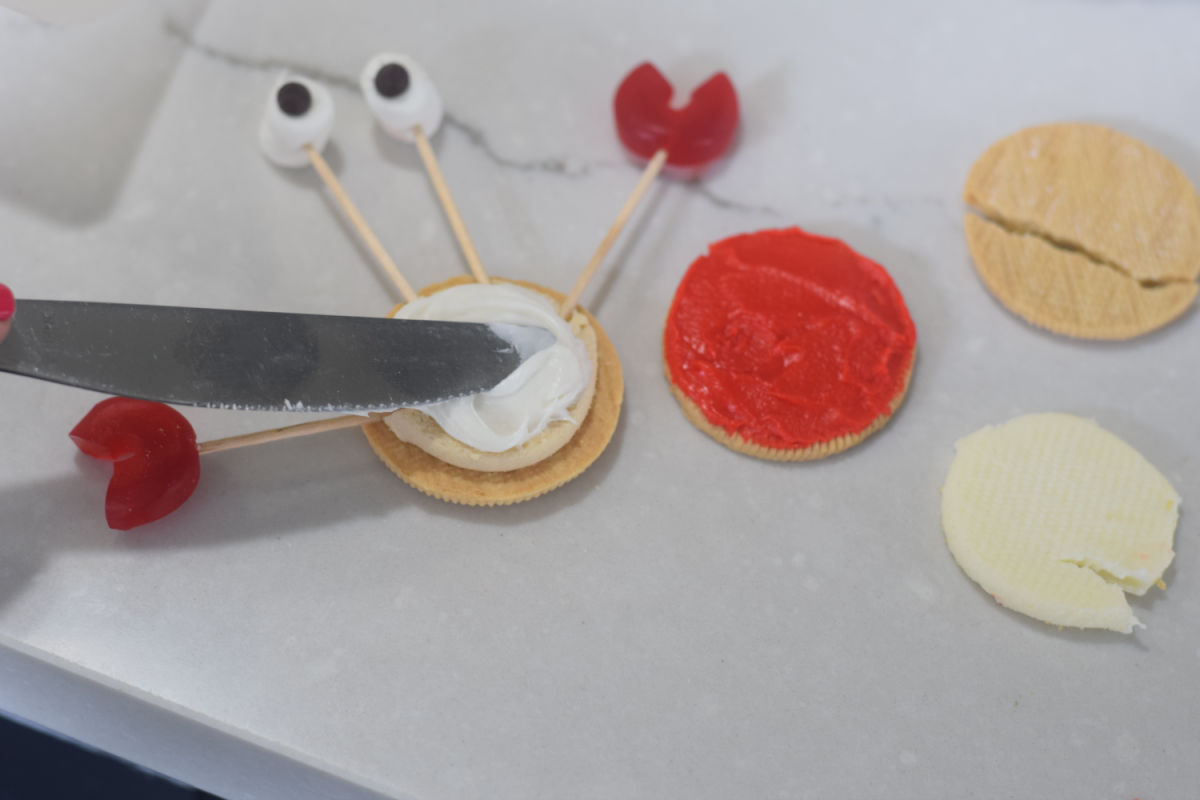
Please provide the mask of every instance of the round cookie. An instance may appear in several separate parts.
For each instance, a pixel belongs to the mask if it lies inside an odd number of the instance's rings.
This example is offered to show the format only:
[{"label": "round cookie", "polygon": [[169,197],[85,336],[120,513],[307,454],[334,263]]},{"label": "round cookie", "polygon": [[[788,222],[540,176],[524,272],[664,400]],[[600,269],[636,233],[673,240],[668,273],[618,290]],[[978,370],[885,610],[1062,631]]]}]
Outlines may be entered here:
[{"label": "round cookie", "polygon": [[1007,308],[1035,325],[1069,336],[1096,339],[1126,339],[1157,329],[1181,315],[1195,299],[1200,268],[1200,197],[1185,175],[1168,159],[1144,143],[1102,126],[1064,123],[1027,128],[992,145],[971,168],[964,189],[964,201],[979,213],[965,215],[968,250],[985,285]]},{"label": "round cookie", "polygon": [[[583,311],[596,335],[596,382],[589,412],[570,441],[551,456],[536,464],[505,472],[481,472],[447,464],[415,446],[398,439],[383,421],[363,425],[363,430],[371,446],[384,463],[401,479],[421,492],[448,502],[474,506],[508,505],[535,498],[568,482],[586,470],[603,452],[615,431],[623,398],[623,376],[618,356],[611,341],[594,317]],[[471,278],[463,276],[426,287],[419,294],[429,295],[448,287],[469,282]],[[508,282],[543,293],[559,304],[565,297],[559,293],[532,283],[513,280]]]},{"label": "round cookie", "polygon": [[1126,591],[1140,596],[1159,581],[1174,555],[1172,547],[1181,499],[1162,474],[1130,446],[1092,421],[1065,414],[1046,413],[1023,416],[998,426],[988,426],[960,440],[942,491],[942,523],[948,547],[962,570],[1001,605],[1051,624],[1130,633],[1137,622],[1125,598]]},{"label": "round cookie", "polygon": [[664,331],[664,367],[669,386],[687,418],[702,431],[733,450],[766,460],[797,461],[820,459],[850,448],[884,426],[904,399],[915,360],[916,331],[898,289],[884,269],[841,242],[791,228],[738,235],[716,243],[689,267],[675,294]]}]

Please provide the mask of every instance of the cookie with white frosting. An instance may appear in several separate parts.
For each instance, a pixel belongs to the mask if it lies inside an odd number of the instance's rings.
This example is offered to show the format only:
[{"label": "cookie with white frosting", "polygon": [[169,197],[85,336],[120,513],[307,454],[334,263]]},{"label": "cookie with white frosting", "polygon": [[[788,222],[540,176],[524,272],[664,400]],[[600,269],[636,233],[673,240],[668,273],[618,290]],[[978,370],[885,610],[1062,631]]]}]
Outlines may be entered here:
[{"label": "cookie with white frosting", "polygon": [[385,420],[394,435],[453,465],[478,471],[501,472],[529,466],[550,456],[568,442],[588,412],[595,388],[596,335],[583,314],[573,314],[570,321],[562,319],[556,306],[543,294],[511,284],[465,283],[396,307],[393,318],[473,322],[500,322],[542,327],[555,335],[556,343],[532,356],[500,384],[485,392],[410,409],[399,409]]},{"label": "cookie with white frosting", "polygon": [[[537,497],[570,481],[588,468],[603,452],[615,431],[623,396],[623,377],[615,348],[599,324],[586,310],[577,309],[569,321],[571,336],[584,345],[591,367],[585,387],[565,410],[565,417],[555,419],[554,402],[540,409],[535,416],[547,418],[528,440],[500,452],[487,452],[452,438],[430,415],[414,411],[395,415],[388,421],[369,424],[362,428],[376,454],[403,480],[426,494],[454,503],[483,506],[508,505]],[[495,284],[523,287],[549,299],[548,308],[557,308],[564,298],[561,294],[529,282],[493,280]],[[470,278],[460,277],[424,288],[419,295],[429,297],[449,288],[471,284]],[[439,412],[447,420],[456,415]]]}]

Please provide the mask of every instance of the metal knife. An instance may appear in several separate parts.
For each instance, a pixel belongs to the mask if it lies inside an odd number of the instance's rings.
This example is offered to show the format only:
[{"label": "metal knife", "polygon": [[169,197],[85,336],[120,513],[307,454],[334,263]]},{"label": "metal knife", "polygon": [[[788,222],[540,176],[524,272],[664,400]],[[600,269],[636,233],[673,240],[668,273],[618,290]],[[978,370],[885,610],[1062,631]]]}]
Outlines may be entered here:
[{"label": "metal knife", "polygon": [[488,390],[508,376],[524,359],[553,343],[555,337],[546,329],[515,325],[425,321],[65,301],[20,300],[9,336],[0,344],[0,370],[112,394],[178,404],[230,409],[363,412],[419,405]]}]

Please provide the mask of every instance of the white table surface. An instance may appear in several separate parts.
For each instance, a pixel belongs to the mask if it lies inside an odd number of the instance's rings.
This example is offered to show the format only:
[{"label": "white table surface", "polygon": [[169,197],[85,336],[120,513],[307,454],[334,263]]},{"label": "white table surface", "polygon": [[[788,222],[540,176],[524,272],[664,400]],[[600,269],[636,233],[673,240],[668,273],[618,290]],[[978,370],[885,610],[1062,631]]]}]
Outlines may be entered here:
[{"label": "white table surface", "polygon": [[[108,468],[76,454],[66,434],[98,395],[0,375],[0,706],[228,797],[371,796],[426,798],[1187,797],[1200,785],[1200,555],[1191,504],[1200,500],[1200,312],[1129,344],[1085,344],[1038,332],[999,307],[978,281],[963,245],[960,188],[969,163],[992,141],[1027,124],[1066,119],[1104,122],[1147,140],[1200,180],[1200,4],[1181,2],[693,2],[211,2],[129,6],[115,17],[61,31],[0,10],[0,278],[23,296],[352,313],[384,312],[396,298],[310,172],[285,173],[264,163],[254,134],[269,87],[284,64],[331,82],[339,114],[329,155],[350,193],[415,285],[466,272],[413,151],[380,136],[353,87],[360,66],[378,50],[405,50],[426,65],[450,111],[435,146],[488,270],[567,289],[636,181],[610,123],[611,92],[633,64],[652,57],[681,88],[727,69],[744,104],[739,147],[703,184],[659,183],[585,299],[619,348],[627,381],[623,417],[610,448],[584,476],[546,498],[503,510],[462,509],[425,498],[393,478],[354,430],[207,457],[197,494],[170,519],[126,534],[107,530],[101,514]],[[684,421],[662,380],[658,341],[676,282],[707,243],[738,232],[791,224],[840,237],[890,269],[918,325],[920,355],[908,401],[884,431],[849,453],[820,463],[781,466],[727,452]],[[1046,409],[1088,415],[1147,455],[1185,498],[1167,590],[1133,602],[1146,627],[1133,635],[1056,630],[997,607],[949,558],[939,526],[939,489],[958,438],[983,425]],[[288,415],[187,411],[202,439],[296,421]]]}]

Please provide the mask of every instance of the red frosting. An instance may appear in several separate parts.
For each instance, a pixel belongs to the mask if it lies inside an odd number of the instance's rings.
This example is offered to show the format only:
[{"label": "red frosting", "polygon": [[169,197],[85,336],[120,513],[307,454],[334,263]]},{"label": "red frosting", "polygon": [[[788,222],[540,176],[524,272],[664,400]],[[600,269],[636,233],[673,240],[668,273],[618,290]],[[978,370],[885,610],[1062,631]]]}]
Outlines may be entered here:
[{"label": "red frosting", "polygon": [[707,254],[694,261],[677,289],[664,333],[664,352],[670,381],[698,406],[710,423],[758,445],[778,449],[802,449],[862,431],[879,417],[892,413],[892,403],[903,391],[914,358],[916,332],[901,295],[886,270],[836,239],[815,236],[795,228],[738,235],[711,245]]}]

